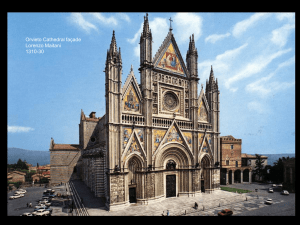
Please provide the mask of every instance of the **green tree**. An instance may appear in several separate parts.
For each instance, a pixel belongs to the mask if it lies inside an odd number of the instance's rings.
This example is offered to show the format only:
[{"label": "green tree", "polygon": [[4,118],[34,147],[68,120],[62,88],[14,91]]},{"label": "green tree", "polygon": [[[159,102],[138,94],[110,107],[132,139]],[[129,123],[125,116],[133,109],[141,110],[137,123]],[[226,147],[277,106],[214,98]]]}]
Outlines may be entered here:
[{"label": "green tree", "polygon": [[264,164],[265,160],[261,158],[263,157],[262,156],[258,154],[254,154],[256,155],[256,160],[255,173],[258,175],[259,179],[259,181],[264,172]]},{"label": "green tree", "polygon": [[[283,181],[283,176],[284,170],[283,161],[287,159],[284,157],[283,157],[281,158],[280,158],[276,161],[273,163],[273,165],[270,170],[270,177],[273,182],[278,183],[282,183]],[[289,158],[289,157],[287,158],[288,160]]]},{"label": "green tree", "polygon": [[24,170],[28,170],[28,167],[25,162],[23,162],[20,158],[17,162],[16,167],[17,169]]}]

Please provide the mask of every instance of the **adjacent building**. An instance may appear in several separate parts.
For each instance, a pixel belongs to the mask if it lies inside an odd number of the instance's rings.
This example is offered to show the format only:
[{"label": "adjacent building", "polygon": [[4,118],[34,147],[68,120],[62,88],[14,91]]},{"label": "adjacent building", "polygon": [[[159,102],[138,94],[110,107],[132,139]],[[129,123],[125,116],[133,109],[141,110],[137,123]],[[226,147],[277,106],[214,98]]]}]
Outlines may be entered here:
[{"label": "adjacent building", "polygon": [[[241,183],[261,180],[264,178],[258,176],[255,172],[256,168],[256,164],[257,156],[253,155],[242,153],[242,139],[236,139],[231,135],[226,136],[221,136],[220,138],[221,150],[220,154],[221,158],[221,184]],[[267,166],[267,162],[268,156],[261,156],[261,159],[263,159],[263,167]]]}]

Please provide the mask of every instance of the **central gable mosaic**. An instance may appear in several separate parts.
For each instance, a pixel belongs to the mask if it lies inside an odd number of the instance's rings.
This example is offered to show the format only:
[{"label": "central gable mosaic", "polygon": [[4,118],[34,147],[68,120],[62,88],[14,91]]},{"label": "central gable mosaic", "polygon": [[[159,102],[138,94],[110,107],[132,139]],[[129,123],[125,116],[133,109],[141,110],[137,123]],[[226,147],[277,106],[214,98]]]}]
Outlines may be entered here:
[{"label": "central gable mosaic", "polygon": [[170,43],[164,54],[160,60],[157,66],[157,67],[168,70],[184,75],[184,71],[183,70],[176,52],[172,43],[170,41]]}]

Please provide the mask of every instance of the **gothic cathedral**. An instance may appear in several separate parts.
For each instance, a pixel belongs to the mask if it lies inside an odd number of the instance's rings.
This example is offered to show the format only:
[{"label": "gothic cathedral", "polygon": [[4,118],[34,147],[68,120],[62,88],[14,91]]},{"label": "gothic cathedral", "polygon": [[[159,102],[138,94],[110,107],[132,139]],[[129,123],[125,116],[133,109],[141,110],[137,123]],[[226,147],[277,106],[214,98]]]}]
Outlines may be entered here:
[{"label": "gothic cathedral", "polygon": [[[158,201],[170,197],[190,196],[199,195],[203,192],[208,193],[220,187],[220,155],[219,96],[218,83],[214,76],[212,67],[204,92],[203,85],[198,97],[198,53],[195,47],[194,34],[190,39],[185,63],[182,57],[175,40],[171,27],[157,53],[152,58],[152,34],[149,27],[148,14],[144,18],[143,30],[140,39],[140,85],[137,81],[132,68],[122,87],[122,64],[121,51],[117,47],[115,33],[113,32],[111,43],[107,53],[105,68],[105,86],[106,114],[98,119],[93,111],[88,118],[81,112],[79,128],[79,146],[72,146],[82,153],[77,162],[77,172],[84,181],[98,197],[105,197],[107,210],[111,210],[126,206],[132,203],[145,204]],[[55,144],[53,140],[49,150],[55,153]],[[57,145],[56,150],[65,147]]]}]

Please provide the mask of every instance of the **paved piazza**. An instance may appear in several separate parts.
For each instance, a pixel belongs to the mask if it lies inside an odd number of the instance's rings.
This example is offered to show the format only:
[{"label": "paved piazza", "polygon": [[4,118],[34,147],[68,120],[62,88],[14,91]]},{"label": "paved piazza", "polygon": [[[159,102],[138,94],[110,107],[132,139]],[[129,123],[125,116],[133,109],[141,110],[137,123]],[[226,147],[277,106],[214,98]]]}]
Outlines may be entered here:
[{"label": "paved piazza", "polygon": [[[105,210],[104,204],[100,198],[95,198],[89,188],[81,180],[74,180],[73,183],[80,198],[82,198],[84,207],[86,208],[90,216],[160,216],[165,215],[169,209],[169,216],[216,216],[219,211],[226,208],[233,210],[233,216],[274,216],[278,215],[283,216],[295,216],[295,194],[291,193],[287,197],[280,194],[281,188],[277,187],[273,188],[275,193],[269,193],[267,191],[271,184],[261,184],[257,183],[247,184],[239,184],[227,185],[230,187],[252,190],[252,192],[245,194],[241,194],[219,190],[215,190],[212,194],[205,193],[192,197],[167,198],[160,201],[151,203],[148,205],[139,205],[131,204],[127,207],[121,210],[109,212]],[[8,200],[8,216],[17,216],[26,211],[34,211],[26,207],[26,202],[31,201],[36,205],[36,200],[40,199],[45,188],[28,188],[28,193],[23,198],[14,200]],[[53,210],[52,216],[70,216],[65,207],[62,207],[68,203],[57,202],[57,206],[51,206]],[[265,200],[269,198],[273,199],[273,205],[266,205]],[[62,192],[65,190],[65,186],[63,185],[56,189]],[[196,201],[198,204],[198,209],[193,208]],[[8,196],[12,194],[11,192]]]}]

